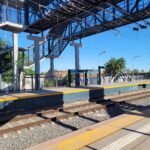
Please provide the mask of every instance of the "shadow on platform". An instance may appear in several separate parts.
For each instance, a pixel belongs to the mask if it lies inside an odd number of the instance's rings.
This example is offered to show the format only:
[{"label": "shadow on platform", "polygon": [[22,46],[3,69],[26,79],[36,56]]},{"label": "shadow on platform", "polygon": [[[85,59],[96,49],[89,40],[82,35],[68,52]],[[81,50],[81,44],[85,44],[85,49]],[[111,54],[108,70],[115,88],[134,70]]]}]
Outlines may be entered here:
[{"label": "shadow on platform", "polygon": [[[38,117],[45,118],[43,119],[49,119],[47,118],[46,118],[42,115],[38,115],[38,113],[42,111],[43,110],[55,109],[63,107],[64,102],[65,103],[64,99],[64,95],[63,92],[57,91],[51,91],[47,90],[49,91],[42,91],[47,94],[51,92],[54,94],[50,96],[35,97],[19,100],[17,100],[9,102],[4,102],[3,105],[4,109],[0,111],[0,126],[1,126],[12,120],[17,116],[32,114],[37,114]],[[91,102],[95,101],[98,104],[106,106],[106,102],[114,103],[112,107],[106,107],[106,111],[107,113],[110,117],[114,117],[120,115],[124,113],[132,113],[135,115],[140,115],[132,112],[130,111],[135,110],[137,110],[141,112],[146,109],[149,108],[150,108],[150,105],[146,106],[139,105],[133,104],[126,102],[118,103],[111,99],[105,99],[104,89],[103,88],[99,89],[91,88],[86,88],[84,89],[88,89],[89,99],[90,103]],[[52,121],[56,124],[68,129],[70,129],[73,131],[77,130],[79,128],[74,127],[73,125],[69,125],[61,121],[53,120]],[[78,116],[78,117],[92,122],[95,123],[101,122],[100,121],[83,115],[77,114],[75,115]],[[6,121],[3,121],[4,115],[5,114],[6,119],[7,117]],[[143,113],[144,116],[149,117],[149,115]],[[15,111],[12,109],[19,110],[15,112]],[[66,113],[70,113],[68,112],[63,112]],[[35,94],[39,94],[37,93],[35,92]],[[10,113],[9,114],[9,115],[6,114]],[[60,112],[62,111],[61,109]]]},{"label": "shadow on platform", "polygon": [[[63,92],[57,91],[43,90],[45,91],[40,92],[40,93],[36,91],[34,92],[29,92],[33,94],[33,96],[34,97],[30,98],[32,96],[28,95],[24,95],[26,96],[24,97],[29,96],[29,98],[24,98],[20,99],[20,97],[15,94],[17,93],[12,93],[5,96],[9,96],[16,99],[16,100],[0,102],[0,126],[1,126],[12,120],[17,116],[28,115],[33,114],[37,114],[37,116],[41,118],[45,116],[39,116],[39,114],[41,111],[48,110],[52,109],[53,110],[63,107],[64,102],[63,97]],[[49,94],[53,94],[51,96],[47,95]],[[40,95],[39,94],[43,94],[42,96]],[[17,99],[18,97],[19,99],[18,101]],[[20,93],[23,94],[25,93]],[[39,95],[39,97],[37,96]]]}]

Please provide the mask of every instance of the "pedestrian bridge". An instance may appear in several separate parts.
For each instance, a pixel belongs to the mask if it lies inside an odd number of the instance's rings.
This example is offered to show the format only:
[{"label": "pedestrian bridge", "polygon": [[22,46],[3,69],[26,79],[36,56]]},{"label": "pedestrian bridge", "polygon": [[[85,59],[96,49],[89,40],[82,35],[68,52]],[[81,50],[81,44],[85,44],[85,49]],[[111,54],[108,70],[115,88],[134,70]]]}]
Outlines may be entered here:
[{"label": "pedestrian bridge", "polygon": [[7,30],[13,31],[35,33],[40,33],[46,31],[47,35],[47,40],[46,44],[49,50],[49,55],[58,56],[60,55],[69,43],[69,42],[73,40],[78,39],[98,33],[102,32],[139,21],[144,20],[144,24],[135,23],[134,30],[145,29],[150,23],[143,19],[149,18],[150,14],[150,2],[146,0],[85,0],[78,1],[76,0],[54,0],[50,1],[44,0],[18,0],[20,1],[12,0],[0,0],[0,28]]}]

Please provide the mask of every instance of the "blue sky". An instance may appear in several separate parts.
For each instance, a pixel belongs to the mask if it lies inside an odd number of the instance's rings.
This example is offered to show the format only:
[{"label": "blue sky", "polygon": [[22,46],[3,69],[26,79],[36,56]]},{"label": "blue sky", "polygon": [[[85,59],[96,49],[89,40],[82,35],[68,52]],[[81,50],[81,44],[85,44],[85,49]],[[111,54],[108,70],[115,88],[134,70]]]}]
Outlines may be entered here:
[{"label": "blue sky", "polygon": [[[141,57],[135,59],[133,63],[135,68],[142,70],[142,69],[147,70],[149,70],[150,68],[150,28],[144,30],[140,30],[138,33],[132,30],[132,28],[136,25],[132,24],[134,25],[130,25],[122,27],[117,29],[119,32],[112,30],[102,33],[98,34],[82,39],[83,48],[80,49],[80,63],[81,69],[96,69],[98,65],[98,64],[102,65],[106,62],[112,57],[118,58],[120,57],[124,57],[126,61],[127,67],[131,69],[132,67],[132,58],[135,56],[139,56]],[[55,60],[55,68],[59,70],[74,69],[74,48],[69,45],[65,50],[60,57]],[[19,35],[19,46],[22,47],[27,47],[33,44],[33,42],[27,40],[26,38],[27,34],[23,33],[22,33],[20,34]],[[41,63],[41,72],[44,72],[49,70],[50,65],[49,58]],[[4,31],[1,31],[0,37],[11,40],[12,35],[11,34]],[[105,50],[107,50],[105,54],[101,55],[98,63],[98,54]]]}]

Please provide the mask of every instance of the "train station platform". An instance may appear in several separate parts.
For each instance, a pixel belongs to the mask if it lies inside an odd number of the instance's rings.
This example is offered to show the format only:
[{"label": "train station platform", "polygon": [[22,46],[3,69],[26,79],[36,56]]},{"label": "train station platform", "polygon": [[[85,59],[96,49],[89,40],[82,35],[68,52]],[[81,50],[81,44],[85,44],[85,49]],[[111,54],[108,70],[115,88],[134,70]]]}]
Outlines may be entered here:
[{"label": "train station platform", "polygon": [[76,150],[80,149],[85,150],[134,150],[132,149],[141,150],[149,150],[150,134],[150,109],[147,109],[141,112],[137,111],[135,111],[131,112],[127,114],[124,114],[119,116],[102,122],[71,133],[51,140],[41,144],[31,147],[25,150]]},{"label": "train station platform", "polygon": [[1,95],[0,98],[0,111],[22,110],[31,110],[39,108],[49,107],[62,106],[67,103],[78,101],[82,101],[86,100],[90,101],[96,98],[103,98],[106,96],[114,95],[119,94],[119,95],[123,93],[136,91],[141,90],[145,90],[150,89],[150,81],[141,81],[143,82],[127,83],[121,84],[117,84],[102,86],[85,87],[75,88],[67,88],[69,87],[63,88],[56,88],[46,89],[39,91],[27,92],[23,92]]},{"label": "train station platform", "polygon": [[150,141],[150,118],[145,117],[145,118],[138,122],[129,126],[123,128],[117,132],[103,139],[89,145],[88,145],[81,149],[82,150],[118,150],[148,150],[150,149],[149,145]]}]

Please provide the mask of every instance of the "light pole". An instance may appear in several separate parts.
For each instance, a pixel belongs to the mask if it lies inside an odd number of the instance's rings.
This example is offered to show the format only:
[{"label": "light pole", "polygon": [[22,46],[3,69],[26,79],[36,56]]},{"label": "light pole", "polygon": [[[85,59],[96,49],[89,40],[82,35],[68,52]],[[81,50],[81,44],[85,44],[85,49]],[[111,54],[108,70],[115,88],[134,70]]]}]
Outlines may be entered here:
[{"label": "light pole", "polygon": [[100,52],[98,56],[98,84],[100,85],[102,81],[101,72],[101,66],[99,64],[99,59],[102,54],[106,53],[106,50],[105,50],[101,52]]},{"label": "light pole", "polygon": [[61,64],[60,73],[61,78],[63,73],[63,68],[62,63],[63,57],[59,57],[59,59]]},{"label": "light pole", "polygon": [[134,77],[134,69],[133,71],[134,67],[134,60],[140,57],[141,56],[134,56],[132,59],[132,81]]},{"label": "light pole", "polygon": [[150,67],[149,69],[150,63],[146,64],[148,65],[147,74],[147,78],[149,81],[150,77]]},{"label": "light pole", "polygon": [[106,50],[103,51],[98,54],[98,62],[99,64],[99,60],[100,56],[104,54],[105,52],[106,54]]},{"label": "light pole", "polygon": [[[62,67],[62,63],[63,57],[59,57],[59,60],[61,61],[60,64],[61,62],[61,67]],[[62,70],[62,68],[60,69]]]}]

